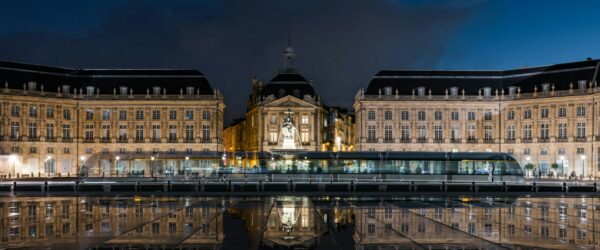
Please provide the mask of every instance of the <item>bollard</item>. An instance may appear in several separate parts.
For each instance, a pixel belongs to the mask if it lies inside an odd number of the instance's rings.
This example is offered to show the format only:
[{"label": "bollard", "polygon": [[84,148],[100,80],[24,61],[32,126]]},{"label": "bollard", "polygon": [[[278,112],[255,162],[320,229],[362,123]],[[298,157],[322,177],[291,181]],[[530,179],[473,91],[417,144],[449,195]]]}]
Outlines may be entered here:
[{"label": "bollard", "polygon": [[167,192],[171,192],[172,191],[171,186],[171,182],[172,181],[168,180],[167,185]]},{"label": "bollard", "polygon": [[411,184],[410,191],[415,192],[416,190],[416,188],[414,184],[414,181],[411,181]]},{"label": "bollard", "polygon": [[476,192],[477,190],[476,189],[475,182],[472,182],[472,189],[471,187],[472,191],[472,192]]},{"label": "bollard", "polygon": [[13,193],[16,189],[17,183],[15,180],[13,183]]},{"label": "bollard", "polygon": [[441,191],[444,192],[446,192],[445,183],[445,181],[442,181]]},{"label": "bollard", "polygon": [[533,182],[532,192],[537,192],[537,187],[536,182]]},{"label": "bollard", "polygon": [[44,183],[44,191],[49,191],[48,184],[48,183],[46,180]]},{"label": "bollard", "polygon": [[502,183],[503,187],[502,191],[503,189],[503,193],[504,192],[508,191],[506,189],[506,182],[503,181],[503,185]]},{"label": "bollard", "polygon": [[567,192],[568,190],[565,182],[563,182],[563,192]]}]

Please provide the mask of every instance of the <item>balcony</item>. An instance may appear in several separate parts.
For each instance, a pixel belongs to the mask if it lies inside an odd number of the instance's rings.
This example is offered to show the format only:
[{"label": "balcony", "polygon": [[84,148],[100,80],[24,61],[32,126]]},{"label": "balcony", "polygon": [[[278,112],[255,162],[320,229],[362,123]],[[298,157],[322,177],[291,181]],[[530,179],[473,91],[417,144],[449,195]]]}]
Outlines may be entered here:
[{"label": "balcony", "polygon": [[191,143],[195,142],[194,138],[185,138],[184,141],[186,143]]},{"label": "balcony", "polygon": [[467,143],[477,143],[477,139],[475,138],[467,138]]},{"label": "balcony", "polygon": [[94,141],[94,139],[92,138],[84,138],[83,142],[86,143],[93,143]]},{"label": "balcony", "polygon": [[152,138],[151,141],[153,143],[160,143],[161,141],[161,139],[159,138]]},{"label": "balcony", "polygon": [[585,137],[575,137],[575,141],[578,142],[586,142],[587,140],[587,138]]},{"label": "balcony", "polygon": [[65,137],[60,140],[64,143],[71,143],[73,142],[73,138],[71,137]]},{"label": "balcony", "polygon": [[401,138],[400,142],[403,143],[410,143],[411,142],[410,138]]},{"label": "balcony", "polygon": [[55,137],[46,137],[45,140],[47,142],[56,142],[57,140],[57,138]]},{"label": "balcony", "polygon": [[277,142],[274,142],[270,141],[269,140],[268,145],[272,146],[277,145]]},{"label": "balcony", "polygon": [[514,138],[508,138],[504,141],[507,143],[515,143],[516,141],[516,139]]},{"label": "balcony", "polygon": [[142,138],[135,138],[134,141],[136,143],[144,143],[144,139]]},{"label": "balcony", "polygon": [[427,139],[425,138],[417,138],[417,143],[426,143],[427,141]]},{"label": "balcony", "polygon": [[39,137],[35,136],[31,137],[28,137],[28,141],[32,142],[36,142],[39,141]]},{"label": "balcony", "polygon": [[392,138],[384,138],[383,142],[386,143],[394,143],[394,139]]},{"label": "balcony", "polygon": [[377,143],[377,140],[374,138],[368,138],[367,141],[367,143]]},{"label": "balcony", "polygon": [[548,137],[542,137],[537,140],[541,143],[546,143],[550,141]]},{"label": "balcony", "polygon": [[484,138],[484,143],[494,143],[494,139],[490,138]]},{"label": "balcony", "polygon": [[172,138],[168,138],[168,142],[171,143],[177,143],[177,138],[170,137]]},{"label": "balcony", "polygon": [[110,138],[106,137],[102,137],[100,141],[103,143],[110,143]]},{"label": "balcony", "polygon": [[461,143],[461,139],[455,138],[449,140],[451,141],[449,142],[454,143]]},{"label": "balcony", "polygon": [[11,141],[21,141],[22,139],[22,137],[20,136],[10,136],[9,139]]},{"label": "balcony", "polygon": [[435,138],[434,141],[434,143],[442,143],[445,141],[441,138]]},{"label": "balcony", "polygon": [[566,137],[558,137],[556,140],[556,142],[568,142],[568,138]]},{"label": "balcony", "polygon": [[531,143],[533,141],[532,138],[523,138],[522,141],[522,143]]},{"label": "balcony", "polygon": [[118,139],[118,143],[127,143],[127,137],[119,137]]},{"label": "balcony", "polygon": [[202,143],[210,143],[211,141],[211,139],[209,138],[203,138],[199,141]]}]

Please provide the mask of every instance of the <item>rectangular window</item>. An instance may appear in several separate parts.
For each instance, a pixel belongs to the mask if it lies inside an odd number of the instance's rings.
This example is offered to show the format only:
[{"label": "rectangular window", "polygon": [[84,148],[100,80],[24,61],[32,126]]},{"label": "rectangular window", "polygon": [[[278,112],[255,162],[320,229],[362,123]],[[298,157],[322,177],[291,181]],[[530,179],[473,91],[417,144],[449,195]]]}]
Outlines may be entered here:
[{"label": "rectangular window", "polygon": [[157,141],[160,140],[161,136],[161,130],[160,125],[152,125],[152,139],[153,141]]},{"label": "rectangular window", "polygon": [[407,111],[401,111],[401,119],[405,121],[409,120],[409,112]]},{"label": "rectangular window", "polygon": [[63,139],[67,139],[71,138],[70,127],[70,125],[68,124],[63,124],[62,129],[62,135]]},{"label": "rectangular window", "polygon": [[122,141],[126,141],[127,139],[127,125],[119,125],[119,140]]},{"label": "rectangular window", "polygon": [[586,112],[586,110],[584,106],[578,106],[577,109],[577,116],[585,116]]},{"label": "rectangular window", "polygon": [[185,125],[185,140],[188,141],[192,141],[194,138],[194,125]]},{"label": "rectangular window", "polygon": [[434,115],[434,119],[437,120],[442,120],[442,118],[443,116],[441,111],[435,111]]},{"label": "rectangular window", "polygon": [[467,134],[468,140],[473,141],[477,139],[476,136],[476,126],[471,124],[467,126]]},{"label": "rectangular window", "polygon": [[549,112],[548,108],[542,108],[540,111],[540,117],[543,118],[548,118],[549,116]]},{"label": "rectangular window", "polygon": [[136,125],[135,128],[136,128],[135,133],[135,138],[138,142],[143,140],[144,138],[144,126],[142,125]]},{"label": "rectangular window", "polygon": [[86,110],[85,115],[85,119],[88,120],[93,120],[94,115],[93,110]]},{"label": "rectangular window", "polygon": [[126,120],[127,118],[127,111],[125,110],[119,110],[119,120]]},{"label": "rectangular window", "polygon": [[459,120],[459,112],[457,111],[452,111],[451,114],[451,120]]},{"label": "rectangular window", "polygon": [[527,140],[531,140],[532,136],[532,126],[531,124],[527,124],[523,126],[524,131],[523,132],[523,139]]},{"label": "rectangular window", "polygon": [[582,139],[586,137],[586,123],[584,122],[578,122],[577,124],[577,128],[576,135],[578,139]]},{"label": "rectangular window", "polygon": [[548,140],[549,138],[549,124],[545,123],[541,123],[543,124],[540,124],[540,139],[544,140]]},{"label": "rectangular window", "polygon": [[103,110],[102,115],[102,119],[105,120],[110,120],[110,110]]},{"label": "rectangular window", "polygon": [[385,110],[384,113],[384,120],[392,120],[392,111],[390,110]]},{"label": "rectangular window", "polygon": [[49,118],[54,118],[54,108],[52,107],[46,107],[46,117]]},{"label": "rectangular window", "polygon": [[38,115],[38,111],[37,106],[33,105],[29,107],[29,113],[30,117],[37,117]]},{"label": "rectangular window", "polygon": [[514,110],[510,110],[509,112],[508,110],[507,119],[510,120],[514,120],[515,118],[515,112]]},{"label": "rectangular window", "polygon": [[47,123],[46,126],[46,138],[50,139],[54,139],[55,137],[55,129],[54,124],[50,123]]},{"label": "rectangular window", "polygon": [[375,140],[376,136],[375,126],[373,125],[369,125],[368,127],[367,140],[370,142],[374,142],[376,139]]},{"label": "rectangular window", "polygon": [[369,110],[368,113],[368,120],[375,120],[375,111],[373,110]]},{"label": "rectangular window", "polygon": [[404,142],[405,141],[409,140],[410,136],[409,127],[408,125],[402,125],[401,130],[401,138]]},{"label": "rectangular window", "polygon": [[451,128],[451,140],[453,141],[457,141],[459,138],[459,126],[455,125],[454,124]]},{"label": "rectangular window", "polygon": [[567,123],[559,123],[558,126],[558,139],[562,139],[563,140],[567,138]]},{"label": "rectangular window", "polygon": [[532,113],[530,109],[527,109],[523,111],[523,119],[531,119]]},{"label": "rectangular window", "polygon": [[211,139],[211,129],[210,125],[202,125],[202,140],[206,142],[210,141]]},{"label": "rectangular window", "polygon": [[143,120],[144,118],[144,111],[142,110],[136,110],[135,114],[136,120]]},{"label": "rectangular window", "polygon": [[194,119],[193,110],[185,110],[185,119],[188,120],[192,120]]},{"label": "rectangular window", "polygon": [[177,140],[177,126],[175,125],[169,125],[169,141],[173,141]]},{"label": "rectangular window", "polygon": [[390,125],[385,125],[384,128],[384,140],[387,142],[392,142],[393,140],[392,130],[392,126]]},{"label": "rectangular window", "polygon": [[418,127],[417,125],[418,133],[418,138],[421,142],[422,141],[426,140],[426,126],[424,125],[419,125]]},{"label": "rectangular window", "polygon": [[34,139],[38,137],[37,123],[29,123],[28,130],[28,135],[30,139]]},{"label": "rectangular window", "polygon": [[278,136],[277,132],[271,131],[269,134],[269,141],[272,143],[276,143],[278,140]]},{"label": "rectangular window", "polygon": [[309,117],[306,115],[302,115],[301,118],[301,123],[305,125],[309,123]]},{"label": "rectangular window", "polygon": [[12,139],[16,139],[20,138],[21,134],[20,133],[20,126],[19,122],[11,122],[11,137]]},{"label": "rectangular window", "polygon": [[94,127],[94,125],[88,125],[90,124],[86,125],[85,126],[85,138],[83,138],[87,141],[92,141],[94,137],[93,133]]},{"label": "rectangular window", "polygon": [[19,117],[20,115],[20,107],[16,105],[12,105],[14,106],[11,106],[11,115],[14,117]]},{"label": "rectangular window", "polygon": [[152,110],[152,119],[155,120],[159,120],[160,118],[160,110]]},{"label": "rectangular window", "polygon": [[426,112],[424,111],[418,111],[418,120],[420,121],[424,121],[426,118]]},{"label": "rectangular window", "polygon": [[558,116],[561,117],[566,117],[567,115],[567,108],[565,107],[560,107],[558,112]]},{"label": "rectangular window", "polygon": [[473,111],[469,111],[467,114],[467,119],[471,121],[475,120],[476,118],[476,113]]},{"label": "rectangular window", "polygon": [[443,133],[442,126],[437,125],[439,126],[434,126],[434,139],[439,142],[439,141],[443,140]]},{"label": "rectangular window", "polygon": [[487,142],[491,142],[493,140],[492,127],[493,126],[484,126],[484,140]]},{"label": "rectangular window", "polygon": [[169,119],[172,120],[176,120],[177,118],[177,111],[175,110],[169,110]]},{"label": "rectangular window", "polygon": [[63,119],[70,120],[71,118],[71,110],[67,108],[64,108],[63,111]]},{"label": "rectangular window", "polygon": [[210,120],[211,116],[211,112],[208,110],[204,110],[202,114],[202,119],[205,120]]},{"label": "rectangular window", "polygon": [[484,114],[484,120],[492,120],[492,112],[490,111],[486,111]]},{"label": "rectangular window", "polygon": [[507,139],[512,140],[516,139],[515,138],[515,126],[513,125],[509,125],[507,128]]},{"label": "rectangular window", "polygon": [[110,130],[111,132],[111,126],[109,125],[102,125],[102,138],[105,142],[106,141],[110,140],[111,135]]}]

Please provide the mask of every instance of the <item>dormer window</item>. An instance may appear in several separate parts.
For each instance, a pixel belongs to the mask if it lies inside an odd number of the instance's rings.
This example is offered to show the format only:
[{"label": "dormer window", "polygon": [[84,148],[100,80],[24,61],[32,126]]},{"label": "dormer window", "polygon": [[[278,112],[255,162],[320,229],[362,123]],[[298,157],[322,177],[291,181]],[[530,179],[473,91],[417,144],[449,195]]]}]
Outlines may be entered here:
[{"label": "dormer window", "polygon": [[194,87],[188,87],[190,86],[186,87],[186,95],[190,96],[194,94]]},{"label": "dormer window", "polygon": [[284,89],[280,89],[279,92],[279,98],[284,97],[286,92]]},{"label": "dormer window", "polygon": [[293,92],[293,96],[297,97],[295,98],[300,98],[300,90],[298,89],[294,89]]},{"label": "dormer window", "polygon": [[417,90],[418,96],[425,96],[425,92],[426,88],[424,87],[418,87]]},{"label": "dormer window", "polygon": [[542,85],[542,89],[543,93],[548,93],[550,90],[550,83],[543,83]]},{"label": "dormer window", "polygon": [[510,96],[514,96],[516,95],[517,87],[515,86],[510,86],[508,87],[509,93]]},{"label": "dormer window", "polygon": [[87,86],[86,89],[86,94],[89,96],[93,96],[94,94],[94,90],[96,89],[92,86]]},{"label": "dormer window", "polygon": [[127,89],[129,89],[125,86],[121,86],[119,87],[120,91],[120,95],[124,95],[123,96],[127,95]]},{"label": "dormer window", "polygon": [[385,95],[388,96],[392,95],[392,87],[385,87],[384,90]]},{"label": "dormer window", "polygon": [[459,91],[458,87],[451,87],[450,90],[450,95],[453,96],[458,96],[458,89]]},{"label": "dormer window", "polygon": [[28,82],[28,89],[31,91],[35,91],[36,89],[36,84],[37,86],[36,82]]},{"label": "dormer window", "polygon": [[64,94],[70,93],[70,86],[68,85],[63,85],[62,88],[63,93],[66,93]]},{"label": "dormer window", "polygon": [[157,96],[161,94],[160,93],[161,88],[159,86],[155,86],[151,89],[153,89],[153,95]]},{"label": "dormer window", "polygon": [[588,81],[584,80],[579,80],[578,83],[578,87],[580,90],[584,90],[586,87],[586,82]]},{"label": "dormer window", "polygon": [[486,97],[490,97],[491,95],[491,87],[485,87],[483,88],[484,96]]}]

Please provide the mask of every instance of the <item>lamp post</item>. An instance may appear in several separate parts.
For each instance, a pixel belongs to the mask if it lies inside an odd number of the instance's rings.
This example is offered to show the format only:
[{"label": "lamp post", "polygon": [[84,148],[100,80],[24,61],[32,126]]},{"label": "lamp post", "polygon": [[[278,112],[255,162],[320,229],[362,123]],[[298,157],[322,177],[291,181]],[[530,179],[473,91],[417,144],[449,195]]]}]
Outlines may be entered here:
[{"label": "lamp post", "polygon": [[527,164],[529,164],[531,159],[531,157],[529,156],[526,157]]},{"label": "lamp post", "polygon": [[582,154],[581,156],[580,154],[580,157],[583,162],[582,177],[582,179],[585,178],[585,162],[586,156]]},{"label": "lamp post", "polygon": [[83,168],[85,160],[85,156],[80,156],[80,164],[83,166],[81,166],[76,174],[78,175],[76,176],[80,176],[83,174],[79,172],[83,172],[84,170]]},{"label": "lamp post", "polygon": [[13,178],[16,178],[16,167],[17,155],[13,154],[10,157],[11,162],[12,160],[13,166]]},{"label": "lamp post", "polygon": [[183,172],[184,176],[186,173],[186,171],[189,167],[189,156],[186,156],[185,158],[185,162]]},{"label": "lamp post", "polygon": [[565,158],[562,154],[560,157],[561,163],[561,167],[562,171],[561,171],[566,178],[566,173],[564,167],[564,160]]},{"label": "lamp post", "polygon": [[154,162],[155,158],[156,157],[152,156],[151,156],[150,160],[151,158],[150,169],[151,177],[155,177],[153,176],[154,172]]},{"label": "lamp post", "polygon": [[116,156],[115,159],[115,168],[117,176],[118,176],[118,171],[120,156]]}]

